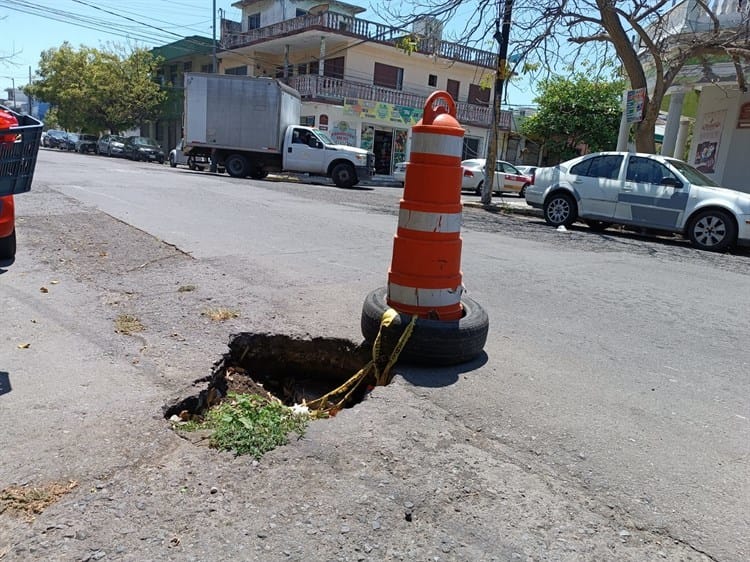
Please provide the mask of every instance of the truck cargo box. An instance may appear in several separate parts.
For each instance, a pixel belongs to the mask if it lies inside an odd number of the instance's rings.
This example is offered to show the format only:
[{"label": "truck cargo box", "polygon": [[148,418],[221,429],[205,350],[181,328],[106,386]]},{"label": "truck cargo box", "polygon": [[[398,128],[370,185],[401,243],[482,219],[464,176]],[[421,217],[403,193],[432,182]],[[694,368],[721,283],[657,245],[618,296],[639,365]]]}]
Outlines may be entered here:
[{"label": "truck cargo box", "polygon": [[297,91],[272,78],[196,73],[185,73],[185,111],[184,134],[186,146],[234,149],[272,153],[280,153],[285,131],[289,125],[299,125],[301,100]]}]

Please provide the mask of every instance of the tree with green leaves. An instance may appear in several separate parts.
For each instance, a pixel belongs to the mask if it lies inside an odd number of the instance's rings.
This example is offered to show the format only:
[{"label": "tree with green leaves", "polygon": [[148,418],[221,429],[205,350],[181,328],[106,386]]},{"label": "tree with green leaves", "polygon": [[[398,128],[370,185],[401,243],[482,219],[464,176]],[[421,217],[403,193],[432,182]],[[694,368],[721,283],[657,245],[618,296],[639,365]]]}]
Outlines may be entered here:
[{"label": "tree with green leaves", "polygon": [[[747,67],[750,60],[750,40],[747,32],[750,16],[746,1],[730,4],[737,7],[731,14],[731,25],[722,25],[717,9],[727,10],[727,4],[709,0],[688,0],[677,3],[673,0],[514,0],[508,60],[517,61],[511,65],[511,72],[538,67],[542,77],[550,76],[559,69],[582,60],[601,61],[619,60],[630,89],[648,89],[642,121],[634,125],[634,141],[639,152],[655,153],[654,131],[662,101],[684,66],[699,61],[709,67],[716,56],[732,61],[740,91],[747,91]],[[391,19],[404,26],[424,17],[433,17],[456,30],[446,36],[447,40],[481,48],[496,44],[493,40],[505,0],[412,0],[404,11],[405,2],[389,1]]]},{"label": "tree with green leaves", "polygon": [[538,107],[537,113],[525,119],[521,125],[521,132],[525,135],[541,144],[547,152],[551,164],[573,157],[576,153],[576,147],[584,143],[590,151],[614,150],[616,146],[619,126],[621,118],[621,101],[624,84],[623,80],[608,80],[592,78],[587,72],[576,72],[571,77],[555,76],[542,80],[539,85],[538,94],[534,100]]},{"label": "tree with green leaves", "polygon": [[58,125],[69,130],[120,132],[155,118],[166,95],[154,79],[159,62],[146,49],[134,49],[127,54],[111,50],[102,50],[82,46],[77,50],[66,41],[58,48],[49,49],[41,54],[37,77],[25,90],[27,94],[50,103],[55,112]]}]

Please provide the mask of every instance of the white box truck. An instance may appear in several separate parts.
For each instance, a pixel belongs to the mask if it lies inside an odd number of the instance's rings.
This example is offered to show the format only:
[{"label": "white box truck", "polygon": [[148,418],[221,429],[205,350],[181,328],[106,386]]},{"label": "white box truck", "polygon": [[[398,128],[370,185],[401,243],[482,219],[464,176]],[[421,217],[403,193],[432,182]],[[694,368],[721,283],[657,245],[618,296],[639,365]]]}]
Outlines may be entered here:
[{"label": "white box truck", "polygon": [[304,173],[329,177],[339,187],[352,187],[361,180],[370,178],[374,172],[374,154],[363,149],[335,144],[326,133],[317,129],[300,125],[301,97],[297,91],[273,78],[196,73],[185,73],[184,153],[188,155],[213,157],[218,167],[222,167],[233,177],[263,178],[270,172]]}]

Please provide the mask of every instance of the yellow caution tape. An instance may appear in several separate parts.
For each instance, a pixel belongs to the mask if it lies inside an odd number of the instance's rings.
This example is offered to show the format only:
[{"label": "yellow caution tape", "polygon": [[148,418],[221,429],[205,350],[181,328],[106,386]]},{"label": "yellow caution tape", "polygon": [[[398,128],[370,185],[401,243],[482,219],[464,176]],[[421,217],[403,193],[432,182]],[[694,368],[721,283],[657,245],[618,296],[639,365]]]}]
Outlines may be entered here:
[{"label": "yellow caution tape", "polygon": [[352,394],[369,375],[373,373],[376,386],[384,386],[390,383],[392,379],[390,371],[397,361],[400,354],[411,336],[418,317],[414,314],[399,339],[382,371],[378,367],[378,362],[381,358],[382,333],[384,328],[389,328],[400,314],[395,310],[391,308],[385,310],[381,318],[380,329],[373,345],[372,360],[347,381],[337,388],[320,397],[305,404],[314,416],[323,416],[332,414],[341,409]]}]

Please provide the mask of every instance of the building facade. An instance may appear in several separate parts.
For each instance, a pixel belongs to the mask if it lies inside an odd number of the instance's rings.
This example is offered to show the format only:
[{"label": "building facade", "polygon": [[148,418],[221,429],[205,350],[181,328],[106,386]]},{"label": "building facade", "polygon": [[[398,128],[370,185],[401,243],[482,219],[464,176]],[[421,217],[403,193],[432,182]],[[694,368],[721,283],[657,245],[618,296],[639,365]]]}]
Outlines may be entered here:
[{"label": "building facade", "polygon": [[[232,5],[242,11],[242,21],[222,20],[218,71],[227,74],[276,77],[299,91],[302,97],[302,124],[318,127],[339,143],[371,150],[376,154],[376,174],[390,174],[395,164],[409,158],[409,130],[421,117],[427,97],[435,90],[447,90],[456,102],[458,119],[465,131],[463,158],[482,157],[486,152],[486,145],[492,120],[493,81],[497,54],[443,41],[441,24],[433,19],[422,19],[408,31],[359,17],[366,9],[337,1],[324,3],[307,0],[242,0]],[[498,145],[502,147],[511,125],[511,112],[502,111]]]},{"label": "building facade", "polygon": [[[662,154],[682,158],[686,155],[687,161],[705,173],[720,185],[750,193],[750,182],[745,168],[747,155],[750,151],[750,93],[739,84],[737,77],[738,68],[744,74],[745,80],[750,79],[750,63],[746,60],[736,63],[727,55],[712,55],[691,60],[684,66],[668,91],[670,98],[669,108],[663,134]],[[714,23],[698,0],[686,0],[675,5],[665,18],[665,28],[676,39],[704,33],[711,29]],[[705,0],[705,4],[715,15],[722,31],[744,42],[750,49],[750,3],[725,0]],[[684,99],[688,91],[696,91],[700,94],[695,123],[682,115]],[[692,123],[692,139],[690,128]]]}]

